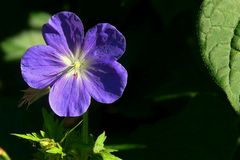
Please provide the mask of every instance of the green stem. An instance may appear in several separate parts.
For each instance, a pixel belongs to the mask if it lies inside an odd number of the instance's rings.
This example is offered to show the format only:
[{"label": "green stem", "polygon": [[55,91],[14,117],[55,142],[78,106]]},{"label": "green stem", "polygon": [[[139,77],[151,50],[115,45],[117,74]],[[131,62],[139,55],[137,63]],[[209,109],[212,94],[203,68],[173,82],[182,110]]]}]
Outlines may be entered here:
[{"label": "green stem", "polygon": [[[86,147],[88,144],[88,112],[86,112],[83,116],[83,120],[82,124],[83,122],[82,131],[82,137],[83,143]],[[82,160],[88,160],[88,149],[84,150],[83,151],[82,156]]]}]

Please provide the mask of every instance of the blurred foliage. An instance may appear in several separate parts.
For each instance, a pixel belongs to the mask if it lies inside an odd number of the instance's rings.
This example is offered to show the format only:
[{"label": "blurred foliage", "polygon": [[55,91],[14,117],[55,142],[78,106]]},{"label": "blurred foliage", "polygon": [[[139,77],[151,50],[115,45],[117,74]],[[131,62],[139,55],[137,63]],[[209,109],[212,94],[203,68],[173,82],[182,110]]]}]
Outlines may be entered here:
[{"label": "blurred foliage", "polygon": [[31,12],[29,19],[29,25],[32,29],[31,30],[23,31],[20,33],[3,41],[0,45],[1,49],[5,52],[5,57],[3,58],[7,61],[15,60],[19,60],[27,49],[34,45],[40,44],[44,44],[44,43],[41,32],[40,30],[42,25],[47,22],[50,16],[49,14],[42,12],[36,12],[32,13]]},{"label": "blurred foliage", "polygon": [[[82,19],[86,31],[97,23],[106,22],[113,24],[125,35],[127,42],[127,51],[119,61],[127,68],[129,75],[128,84],[123,97],[113,104],[108,105],[92,102],[90,109],[90,132],[98,136],[104,129],[108,135],[108,140],[111,144],[126,144],[131,150],[122,150],[120,145],[119,152],[113,153],[125,160],[157,159],[166,160],[209,160],[229,160],[233,157],[237,160],[240,156],[236,153],[234,157],[234,151],[238,151],[237,142],[239,134],[239,120],[220,89],[214,84],[202,62],[197,41],[196,28],[201,0],[180,0],[115,0],[91,1],[83,0],[63,1],[49,0],[35,1],[25,0],[21,1],[9,0],[0,5],[0,17],[2,21],[0,36],[0,117],[0,145],[7,150],[12,159],[23,160],[32,159],[32,155],[37,149],[31,146],[28,142],[22,141],[10,135],[10,133],[30,133],[34,131],[38,131],[42,128],[43,120],[41,116],[42,107],[49,108],[48,100],[46,96],[34,103],[27,109],[17,107],[22,94],[20,90],[28,88],[21,76],[19,65],[20,58],[28,47],[44,43],[41,34],[41,25],[47,22],[48,16],[62,10],[69,10],[76,13]],[[70,148],[75,146],[79,136],[78,133],[72,133],[70,138],[66,140],[66,145]]]},{"label": "blurred foliage", "polygon": [[51,16],[48,14],[44,12],[35,12],[31,13],[29,18],[29,22],[28,22],[30,27],[38,29],[41,29],[42,25],[48,22],[48,21]]},{"label": "blurred foliage", "polygon": [[4,151],[1,147],[0,150],[0,160],[11,160],[9,156],[6,151]]},{"label": "blurred foliage", "polygon": [[1,42],[1,47],[6,54],[4,58],[6,61],[15,60],[19,60],[22,56],[28,47],[29,48],[34,45],[38,44],[42,44],[44,43],[43,40],[41,33],[39,31],[35,31],[31,30],[33,31],[24,31],[17,35],[13,37],[11,37],[2,43]]}]

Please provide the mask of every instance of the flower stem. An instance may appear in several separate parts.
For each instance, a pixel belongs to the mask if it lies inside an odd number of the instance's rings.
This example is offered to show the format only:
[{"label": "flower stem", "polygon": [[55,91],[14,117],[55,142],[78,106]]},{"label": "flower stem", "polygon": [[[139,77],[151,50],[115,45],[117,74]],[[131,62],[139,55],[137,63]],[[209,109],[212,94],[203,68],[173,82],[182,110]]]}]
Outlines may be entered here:
[{"label": "flower stem", "polygon": [[[88,146],[88,110],[83,116],[83,120],[82,124],[83,122],[82,129],[82,136],[83,144],[87,146]],[[84,150],[83,151],[82,156],[82,160],[88,160],[88,149]]]}]

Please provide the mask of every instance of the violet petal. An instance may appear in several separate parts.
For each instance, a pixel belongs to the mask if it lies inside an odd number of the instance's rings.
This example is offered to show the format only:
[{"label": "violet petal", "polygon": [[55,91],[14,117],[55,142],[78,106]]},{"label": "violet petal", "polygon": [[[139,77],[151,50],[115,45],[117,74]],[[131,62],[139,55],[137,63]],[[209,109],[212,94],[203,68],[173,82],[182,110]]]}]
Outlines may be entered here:
[{"label": "violet petal", "polygon": [[119,63],[115,61],[114,61],[110,63],[98,63],[100,62],[91,65],[91,67],[87,70],[86,75],[87,78],[84,79],[84,82],[90,95],[97,101],[103,103],[112,103],[121,97],[126,86],[127,82],[127,76],[128,76],[127,72],[123,66]]},{"label": "violet petal", "polygon": [[77,76],[69,75],[64,75],[54,84],[50,91],[49,98],[49,102],[52,109],[57,115],[65,117],[68,116],[72,117],[79,116],[86,112],[90,104],[90,100],[91,98],[89,94],[86,90],[84,85],[83,84],[81,79],[76,77]]},{"label": "violet petal", "polygon": [[125,51],[126,43],[126,41],[124,37],[115,27],[110,24],[106,23],[101,23],[88,30],[85,37],[83,47],[83,52],[89,56],[93,56],[98,57],[101,59],[114,59],[116,60],[120,58]]},{"label": "violet petal", "polygon": [[30,48],[26,51],[21,60],[21,69],[22,75],[24,79],[30,87],[37,89],[42,89],[47,87],[51,85],[59,76],[63,70],[64,70],[65,66],[60,59],[59,53],[53,48],[49,46],[43,45],[38,45]]},{"label": "violet petal", "polygon": [[84,36],[84,32],[83,25],[79,17],[73,13],[64,11],[65,12],[60,12],[52,16],[48,23],[44,25],[43,26],[42,30],[43,36],[47,44],[58,50],[63,53],[68,54],[79,52]]}]

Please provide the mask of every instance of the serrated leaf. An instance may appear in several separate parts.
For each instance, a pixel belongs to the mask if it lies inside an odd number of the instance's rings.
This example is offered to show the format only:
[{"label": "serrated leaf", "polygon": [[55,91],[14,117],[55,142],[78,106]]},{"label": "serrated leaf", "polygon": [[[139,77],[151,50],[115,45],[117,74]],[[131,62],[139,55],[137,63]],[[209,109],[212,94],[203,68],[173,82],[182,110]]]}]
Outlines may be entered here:
[{"label": "serrated leaf", "polygon": [[29,19],[29,24],[31,27],[40,29],[41,28],[43,24],[47,23],[49,18],[50,18],[50,15],[48,13],[42,12],[33,12],[35,13],[31,13]]},{"label": "serrated leaf", "polygon": [[104,131],[101,135],[99,135],[95,142],[94,149],[93,147],[93,152],[96,154],[100,154],[103,160],[121,160],[121,159],[111,154],[111,152],[115,152],[118,150],[114,149],[110,148],[111,147],[106,148],[104,147],[104,143],[107,137],[106,136]]},{"label": "serrated leaf", "polygon": [[121,159],[115,156],[108,152],[104,151],[102,151],[101,153],[100,151],[101,157],[102,155],[103,160],[121,160]]},{"label": "serrated leaf", "polygon": [[17,35],[9,38],[2,42],[0,44],[1,49],[5,52],[4,60],[9,61],[17,60],[20,59],[27,49],[34,45],[40,44],[44,44],[44,42],[40,31],[30,30],[28,31],[24,31]]},{"label": "serrated leaf", "polygon": [[41,140],[41,136],[40,138],[36,133],[33,133],[29,134],[10,134],[16,136],[20,138],[26,139],[32,141],[39,142]]},{"label": "serrated leaf", "polygon": [[240,91],[240,22],[240,0],[204,0],[201,8],[199,28],[200,46],[201,44],[202,56],[205,63],[209,69],[211,74],[214,78],[216,82],[225,92],[231,104],[236,111],[240,113],[240,105],[239,101]]},{"label": "serrated leaf", "polygon": [[102,133],[102,134],[97,137],[99,138],[97,138],[93,149],[94,153],[101,153],[99,152],[105,149],[104,147],[104,143],[107,137],[105,136],[105,132]]}]

